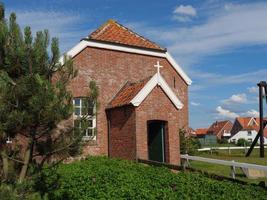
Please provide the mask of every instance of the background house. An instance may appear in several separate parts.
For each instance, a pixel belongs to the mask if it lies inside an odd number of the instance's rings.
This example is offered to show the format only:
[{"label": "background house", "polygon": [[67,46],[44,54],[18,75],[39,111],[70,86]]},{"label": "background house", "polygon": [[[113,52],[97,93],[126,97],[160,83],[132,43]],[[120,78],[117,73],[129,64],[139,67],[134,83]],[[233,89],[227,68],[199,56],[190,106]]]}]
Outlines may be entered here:
[{"label": "background house", "polygon": [[231,134],[231,130],[233,126],[232,122],[228,120],[224,121],[217,121],[212,124],[207,131],[208,134],[212,134],[216,136],[218,140],[225,138],[230,138]]},{"label": "background house", "polygon": [[[236,118],[231,131],[231,137],[228,141],[230,142],[237,143],[238,140],[242,138],[248,141],[248,142],[252,142],[255,138],[259,130],[259,122],[260,124],[259,118],[249,117],[240,117]],[[265,136],[264,143],[267,144],[267,130],[265,127],[264,134],[264,138]]]}]

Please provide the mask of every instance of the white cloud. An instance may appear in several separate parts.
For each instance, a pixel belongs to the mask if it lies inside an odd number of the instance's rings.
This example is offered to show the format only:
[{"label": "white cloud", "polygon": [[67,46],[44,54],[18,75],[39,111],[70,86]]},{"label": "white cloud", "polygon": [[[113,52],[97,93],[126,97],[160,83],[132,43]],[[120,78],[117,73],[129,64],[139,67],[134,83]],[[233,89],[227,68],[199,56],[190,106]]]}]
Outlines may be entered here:
[{"label": "white cloud", "polygon": [[193,101],[191,103],[192,106],[199,106],[201,104]]},{"label": "white cloud", "polygon": [[[174,52],[178,57],[183,58],[185,55],[189,60],[189,58],[216,54],[231,50],[234,48],[246,45],[265,44],[267,43],[267,21],[261,20],[267,18],[267,3],[255,3],[253,4],[247,4],[236,6],[232,5],[231,9],[225,10],[214,10],[214,15],[208,19],[206,23],[187,28],[182,28],[171,31],[174,39],[172,44],[170,45],[169,49]],[[246,23],[239,23],[244,22]]]},{"label": "white cloud", "polygon": [[225,109],[220,106],[219,105],[216,109],[218,115],[221,117],[229,119],[236,119],[234,118],[238,117],[240,116],[236,113],[229,110]]},{"label": "white cloud", "polygon": [[[240,5],[232,4],[227,5],[227,10],[222,5],[208,10],[208,13],[206,21],[191,26],[181,27],[176,27],[172,28],[163,26],[159,27],[152,27],[147,24],[142,24],[136,27],[139,32],[144,34],[148,37],[164,44],[168,49],[176,58],[182,66],[188,65],[192,65],[197,62],[202,58],[206,56],[219,54],[231,51],[243,46],[260,45],[267,44],[267,20],[262,20],[267,18],[267,2],[254,3],[249,3]],[[174,13],[174,18],[178,16],[193,17],[190,15],[180,15]]]},{"label": "white cloud", "polygon": [[193,6],[189,5],[179,5],[181,6],[177,6],[173,12],[174,16],[173,14],[173,19],[177,20],[181,22],[186,22],[191,20],[191,18],[197,15],[197,11],[196,10]]},{"label": "white cloud", "polygon": [[250,87],[247,88],[250,93],[258,93],[258,87],[254,86]]},{"label": "white cloud", "polygon": [[173,13],[177,14],[188,15],[192,16],[196,16],[197,13],[195,8],[194,7],[190,5],[185,5],[185,6],[183,5],[179,5],[181,6],[177,6]]},{"label": "white cloud", "polygon": [[246,94],[244,93],[240,94],[233,94],[230,98],[223,100],[223,103],[228,105],[235,104],[243,104],[247,102],[248,101],[247,98]]},{"label": "white cloud", "polygon": [[253,109],[250,110],[245,113],[246,116],[255,117],[259,117],[259,112]]},{"label": "white cloud", "polygon": [[[206,88],[215,86],[217,87],[221,85],[242,84],[255,84],[259,82],[259,80],[263,80],[266,78],[267,74],[267,69],[261,69],[256,71],[254,70],[251,72],[232,75],[226,75],[215,73],[208,73],[204,71],[194,70],[191,69],[188,74],[194,79],[198,79],[202,81],[192,91],[198,91],[206,89]],[[194,85],[191,86],[194,87]]]}]

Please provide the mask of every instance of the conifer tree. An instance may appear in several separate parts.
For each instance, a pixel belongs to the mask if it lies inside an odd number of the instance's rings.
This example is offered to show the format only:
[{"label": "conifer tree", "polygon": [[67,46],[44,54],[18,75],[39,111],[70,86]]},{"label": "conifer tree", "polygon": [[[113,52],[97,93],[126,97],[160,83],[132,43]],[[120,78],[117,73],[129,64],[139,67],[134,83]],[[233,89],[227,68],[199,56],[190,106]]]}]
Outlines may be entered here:
[{"label": "conifer tree", "polygon": [[[68,83],[77,75],[77,71],[74,70],[72,60],[64,58],[64,65],[59,63],[59,54],[58,39],[53,38],[50,43],[48,30],[38,31],[33,39],[30,27],[26,27],[23,34],[20,28],[16,21],[16,15],[12,13],[8,21],[5,18],[4,6],[0,4],[0,147],[1,157],[0,166],[2,170],[0,175],[6,180],[12,178],[21,182],[31,173],[35,172],[42,169],[46,165],[54,160],[63,159],[75,148],[79,147],[81,138],[80,132],[74,131],[69,119],[73,111],[72,98],[71,94],[67,89]],[[50,53],[47,49],[51,47]]]}]

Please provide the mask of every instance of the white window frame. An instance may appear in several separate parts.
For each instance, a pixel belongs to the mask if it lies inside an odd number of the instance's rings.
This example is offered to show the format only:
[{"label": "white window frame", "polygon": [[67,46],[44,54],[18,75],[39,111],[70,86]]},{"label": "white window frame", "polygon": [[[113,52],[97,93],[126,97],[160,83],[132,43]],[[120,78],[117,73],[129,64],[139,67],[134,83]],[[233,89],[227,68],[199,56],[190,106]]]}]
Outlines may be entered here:
[{"label": "white window frame", "polygon": [[[85,131],[85,135],[83,136],[83,140],[87,140],[85,141],[92,140],[96,140],[96,115],[92,116],[93,115],[88,115],[87,117],[86,115],[86,120],[92,120],[92,127],[90,127],[88,126]],[[79,119],[80,118],[84,117],[84,115],[82,113],[82,109],[83,103],[82,105],[83,99],[88,98],[86,97],[74,97],[73,100],[74,111],[73,114],[73,124],[74,126],[74,121]],[[75,101],[77,99],[79,99],[80,102],[78,106],[76,106]],[[75,110],[76,112],[76,108],[79,108],[79,115],[76,115]],[[89,130],[92,130],[93,135],[89,135]],[[93,112],[96,113],[96,107],[92,108],[94,109]],[[81,126],[81,121],[80,123],[80,128]]]}]

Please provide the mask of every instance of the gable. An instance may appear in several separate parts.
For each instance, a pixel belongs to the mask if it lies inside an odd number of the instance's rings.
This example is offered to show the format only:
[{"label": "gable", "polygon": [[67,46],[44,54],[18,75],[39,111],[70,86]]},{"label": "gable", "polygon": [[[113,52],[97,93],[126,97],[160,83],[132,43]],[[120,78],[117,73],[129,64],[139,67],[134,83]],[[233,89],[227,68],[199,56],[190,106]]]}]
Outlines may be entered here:
[{"label": "gable", "polygon": [[183,105],[164,79],[160,74],[161,73],[156,73],[152,78],[136,83],[126,83],[125,85],[111,101],[108,106],[107,109],[111,108],[118,107],[131,104],[136,107],[138,107],[152,91],[156,86],[160,86],[163,91],[177,109],[182,109]]},{"label": "gable", "polygon": [[[124,52],[135,54],[150,56],[161,58],[165,58],[170,64],[174,69],[179,76],[181,76],[182,80],[188,85],[191,85],[192,81],[191,80],[183,70],[176,62],[172,57],[167,51],[160,51],[154,48],[136,48],[133,45],[123,46],[118,43],[112,42],[114,43],[103,43],[102,39],[104,39],[105,38],[97,39],[90,39],[90,37],[83,39],[80,42],[67,52],[65,54],[67,57],[72,58],[79,54],[82,51],[88,47],[111,50],[115,51]],[[59,60],[61,64],[64,64],[64,56],[62,56]]]},{"label": "gable", "polygon": [[231,123],[231,122],[227,120],[228,121],[217,121],[215,122],[209,127],[208,132],[211,133],[218,135],[218,134],[222,132],[225,126],[229,123]]}]

